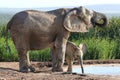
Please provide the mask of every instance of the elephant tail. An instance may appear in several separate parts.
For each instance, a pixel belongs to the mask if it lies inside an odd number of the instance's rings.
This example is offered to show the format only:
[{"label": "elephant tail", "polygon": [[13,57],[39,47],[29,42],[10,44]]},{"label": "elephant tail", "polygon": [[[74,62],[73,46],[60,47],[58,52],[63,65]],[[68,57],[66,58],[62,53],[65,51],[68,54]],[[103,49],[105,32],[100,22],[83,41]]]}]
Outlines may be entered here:
[{"label": "elephant tail", "polygon": [[8,22],[6,29],[6,48],[8,53],[11,53],[11,50],[8,44],[8,32],[9,28],[9,24]]}]

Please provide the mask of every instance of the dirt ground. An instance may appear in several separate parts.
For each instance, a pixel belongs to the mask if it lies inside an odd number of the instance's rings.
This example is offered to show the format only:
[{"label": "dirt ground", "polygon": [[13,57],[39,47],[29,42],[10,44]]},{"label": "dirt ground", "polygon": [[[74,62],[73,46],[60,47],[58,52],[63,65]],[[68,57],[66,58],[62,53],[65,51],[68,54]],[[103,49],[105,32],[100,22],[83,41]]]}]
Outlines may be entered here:
[{"label": "dirt ground", "polygon": [[[65,71],[66,73],[66,64],[64,67],[64,72],[52,72],[51,69],[51,63],[45,62],[31,62],[33,66],[35,66],[37,71],[34,73],[31,72],[27,73],[22,73],[18,71],[19,67],[18,69],[18,62],[0,62],[0,80],[120,80],[120,75],[102,75],[86,74],[85,76],[80,74],[64,74]],[[120,62],[120,60],[101,60],[103,61],[97,60],[85,60],[84,63],[85,66],[94,65],[101,64],[99,65],[107,64],[105,65],[110,64],[119,64]],[[77,62],[74,64],[76,67]]]}]

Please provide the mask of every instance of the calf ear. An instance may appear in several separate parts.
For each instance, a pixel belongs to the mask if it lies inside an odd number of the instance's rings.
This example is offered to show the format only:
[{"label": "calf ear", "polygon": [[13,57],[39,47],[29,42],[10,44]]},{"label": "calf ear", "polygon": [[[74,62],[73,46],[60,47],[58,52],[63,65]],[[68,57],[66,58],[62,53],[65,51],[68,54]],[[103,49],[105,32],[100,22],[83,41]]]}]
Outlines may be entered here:
[{"label": "calf ear", "polygon": [[82,18],[85,16],[83,16],[85,13],[85,8],[81,7],[80,9],[76,8],[70,10],[66,15],[64,19],[63,24],[65,28],[66,29],[71,32],[88,32],[88,30],[86,26],[86,24]]}]

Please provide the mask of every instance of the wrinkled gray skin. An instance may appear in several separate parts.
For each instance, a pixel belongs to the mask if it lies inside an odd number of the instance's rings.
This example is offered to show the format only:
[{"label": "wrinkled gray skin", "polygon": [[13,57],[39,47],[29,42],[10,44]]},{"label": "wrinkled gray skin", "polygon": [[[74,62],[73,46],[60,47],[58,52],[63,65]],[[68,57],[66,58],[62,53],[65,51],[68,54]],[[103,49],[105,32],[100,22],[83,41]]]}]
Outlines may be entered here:
[{"label": "wrinkled gray skin", "polygon": [[83,55],[87,52],[87,48],[85,44],[83,43],[80,44],[78,48],[74,43],[73,43],[69,41],[68,40],[66,47],[65,58],[68,65],[68,70],[67,71],[68,73],[72,73],[72,69],[73,61],[77,59],[80,63],[81,68],[82,72],[83,73],[84,73],[83,62]]},{"label": "wrinkled gray skin", "polygon": [[[96,12],[91,10],[89,10],[83,7],[76,7],[78,8],[64,9],[58,9],[50,11],[44,12],[45,11],[28,10],[20,12],[14,15],[7,25],[7,35],[9,30],[14,43],[16,48],[18,52],[19,62],[19,67],[21,72],[35,71],[35,69],[31,66],[29,58],[29,54],[28,51],[31,50],[41,50],[47,48],[51,48],[53,51],[53,62],[52,60],[53,66],[52,71],[59,71],[57,72],[63,71],[62,67],[64,62],[66,46],[66,43],[71,32],[88,32],[90,28],[96,25],[99,25],[100,27],[107,26],[105,25],[109,22],[108,21],[105,15],[101,13]],[[100,24],[97,22],[102,19],[104,22]],[[7,40],[8,34],[6,38],[6,42],[7,44]]]}]

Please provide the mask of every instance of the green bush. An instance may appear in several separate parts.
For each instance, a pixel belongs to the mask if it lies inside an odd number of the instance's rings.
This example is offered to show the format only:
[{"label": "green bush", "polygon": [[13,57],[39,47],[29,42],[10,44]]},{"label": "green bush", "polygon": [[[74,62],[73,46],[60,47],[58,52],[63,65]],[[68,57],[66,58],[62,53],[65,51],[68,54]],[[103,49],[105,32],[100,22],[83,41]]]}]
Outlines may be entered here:
[{"label": "green bush", "polygon": [[30,59],[33,61],[49,61],[50,59],[50,49],[46,49],[44,50],[40,50],[30,51]]},{"label": "green bush", "polygon": [[6,31],[6,24],[2,24],[1,26],[0,24],[0,37],[5,37]]},{"label": "green bush", "polygon": [[11,49],[11,50],[10,54],[6,48],[6,44],[5,39],[6,38],[2,37],[0,39],[0,60],[3,61],[17,61],[18,59],[17,52],[13,43],[10,39],[8,41],[9,45]]},{"label": "green bush", "polygon": [[107,39],[97,39],[93,38],[91,39],[86,39],[79,42],[79,45],[81,43],[85,43],[87,45],[87,49],[88,49],[86,54],[84,55],[84,59],[115,59],[115,55],[116,57],[115,53],[114,53],[117,47],[117,43],[115,41],[111,41]]}]

